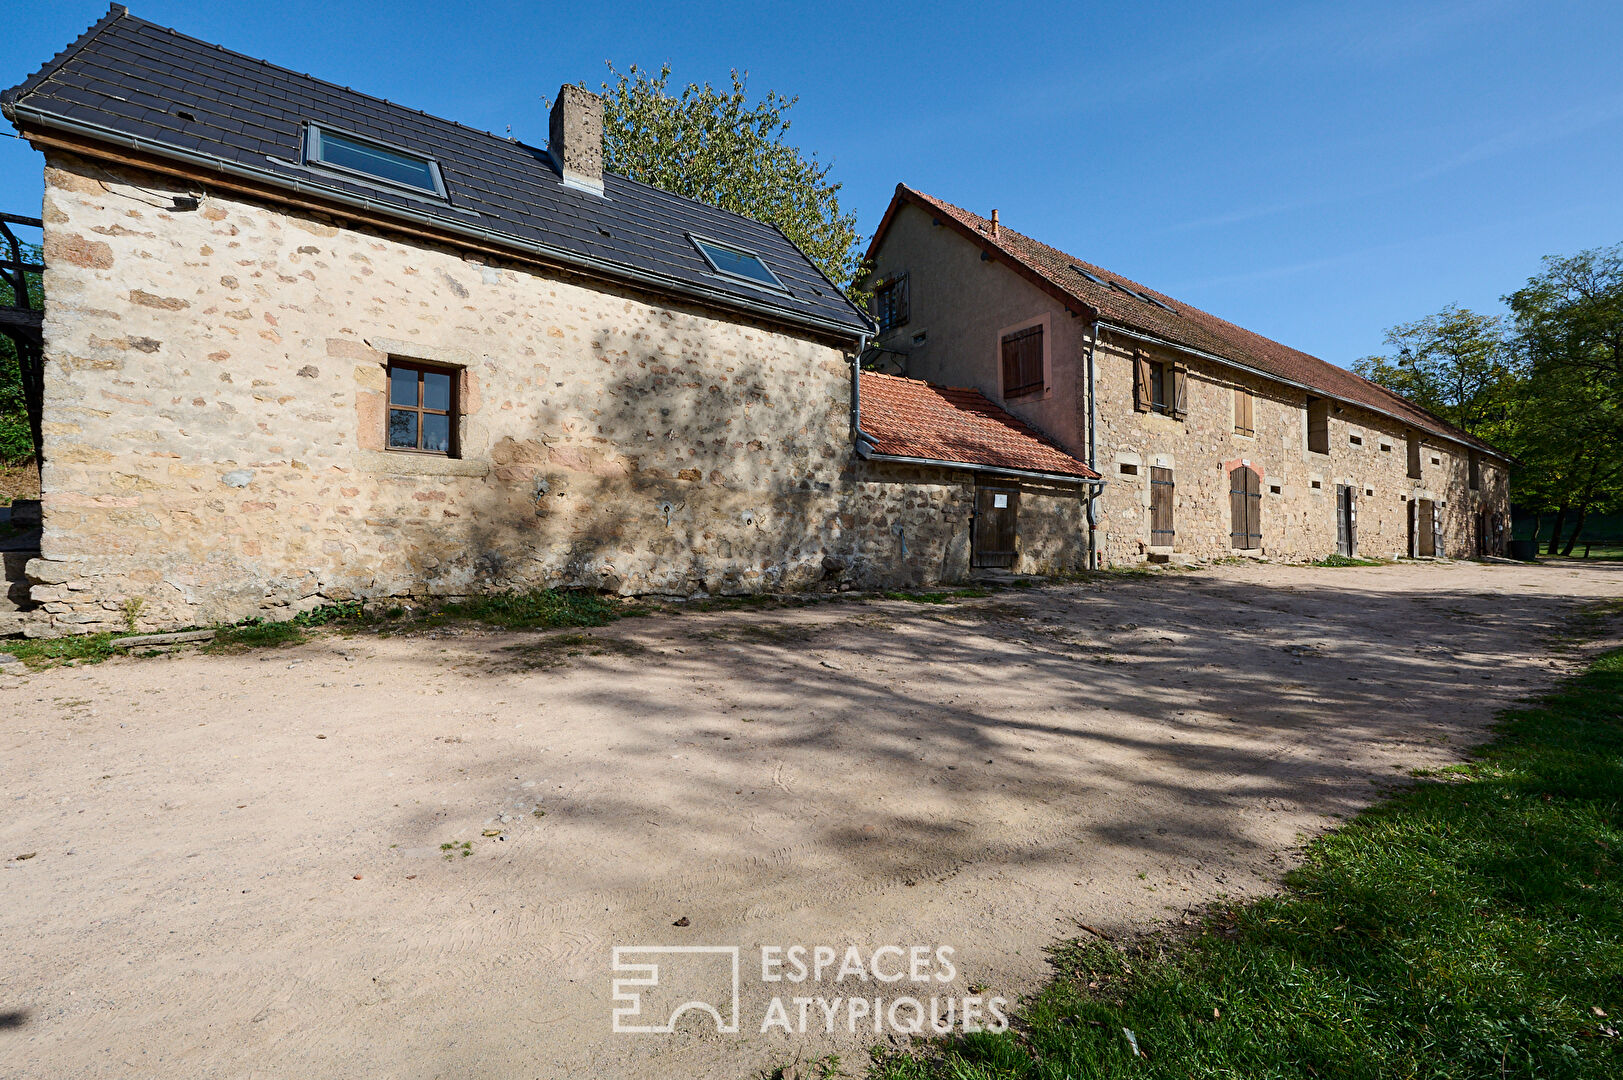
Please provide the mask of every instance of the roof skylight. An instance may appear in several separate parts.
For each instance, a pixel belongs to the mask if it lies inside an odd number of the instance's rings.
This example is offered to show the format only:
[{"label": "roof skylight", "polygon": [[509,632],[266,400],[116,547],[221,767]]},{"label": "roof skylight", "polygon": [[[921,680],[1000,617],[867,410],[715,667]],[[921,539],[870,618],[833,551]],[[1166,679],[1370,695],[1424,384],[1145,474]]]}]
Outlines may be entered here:
[{"label": "roof skylight", "polygon": [[689,238],[717,274],[771,288],[787,291],[781,282],[759,256],[752,252],[689,234]]},{"label": "roof skylight", "polygon": [[1073,264],[1070,268],[1084,278],[1096,284],[1105,285],[1105,281],[1089,271],[1080,266]]},{"label": "roof skylight", "polygon": [[443,198],[445,190],[438,166],[433,159],[372,141],[334,131],[313,123],[307,125],[306,161],[387,184],[410,189]]}]

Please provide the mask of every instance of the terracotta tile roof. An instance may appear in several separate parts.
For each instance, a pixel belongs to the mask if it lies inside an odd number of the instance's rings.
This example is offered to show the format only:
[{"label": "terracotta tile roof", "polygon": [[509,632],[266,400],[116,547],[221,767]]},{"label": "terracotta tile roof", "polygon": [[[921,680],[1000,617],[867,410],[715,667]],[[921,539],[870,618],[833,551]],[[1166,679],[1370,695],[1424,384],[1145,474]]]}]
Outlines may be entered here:
[{"label": "terracotta tile roof", "polygon": [[[1503,453],[1396,394],[1349,371],[1255,333],[1000,225],[994,240],[990,220],[901,184],[868,252],[871,259],[897,206],[905,200],[914,202],[941,219],[953,223],[986,249],[1002,253],[1014,266],[1063,299],[1073,300],[1108,322],[1212,355],[1306,387],[1326,396],[1386,413],[1427,433],[1504,457]],[[1117,284],[1140,295],[1125,293]]]},{"label": "terracotta tile roof", "polygon": [[1033,428],[997,406],[976,389],[942,387],[921,381],[864,371],[860,373],[861,429],[871,438],[874,451],[881,454],[1094,479],[1099,475]]}]

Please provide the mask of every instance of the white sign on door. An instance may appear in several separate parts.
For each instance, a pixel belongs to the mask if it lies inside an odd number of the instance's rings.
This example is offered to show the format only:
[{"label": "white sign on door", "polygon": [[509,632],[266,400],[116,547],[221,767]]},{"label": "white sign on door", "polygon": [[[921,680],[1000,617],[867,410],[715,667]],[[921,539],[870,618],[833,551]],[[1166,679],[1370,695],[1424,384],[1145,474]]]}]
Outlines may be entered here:
[{"label": "white sign on door", "polygon": [[1008,498],[1007,494],[994,493],[994,508],[999,509],[1004,509],[1008,507]]}]

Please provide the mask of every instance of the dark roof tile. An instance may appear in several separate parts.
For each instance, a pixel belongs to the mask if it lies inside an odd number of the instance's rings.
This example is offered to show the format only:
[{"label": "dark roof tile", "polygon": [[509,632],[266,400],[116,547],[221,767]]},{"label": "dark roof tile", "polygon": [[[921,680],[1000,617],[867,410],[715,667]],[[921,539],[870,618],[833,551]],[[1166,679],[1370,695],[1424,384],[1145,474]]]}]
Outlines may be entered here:
[{"label": "dark roof tile", "polygon": [[[309,187],[321,186],[416,215],[427,214],[453,226],[486,228],[520,251],[532,245],[608,263],[603,273],[654,274],[669,292],[708,295],[711,303],[765,309],[786,322],[852,336],[870,331],[872,325],[775,227],[614,175],[605,175],[605,198],[566,188],[545,151],[247,57],[133,17],[116,5],[106,17],[26,81],[1,96],[14,120],[37,126],[85,124],[140,138],[155,155],[170,150],[200,153]],[[435,158],[446,180],[450,205],[303,168],[301,155],[303,124],[320,122]],[[691,230],[760,254],[785,284],[789,294],[752,288],[714,274],[686,238]],[[183,122],[174,111],[190,111],[197,119]]]}]

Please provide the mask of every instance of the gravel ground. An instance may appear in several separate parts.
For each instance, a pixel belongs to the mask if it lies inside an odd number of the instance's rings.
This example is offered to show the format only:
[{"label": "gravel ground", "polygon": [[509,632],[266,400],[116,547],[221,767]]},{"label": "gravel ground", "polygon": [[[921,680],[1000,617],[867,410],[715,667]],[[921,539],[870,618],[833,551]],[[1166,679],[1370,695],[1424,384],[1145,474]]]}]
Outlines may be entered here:
[{"label": "gravel ground", "polygon": [[[365,634],[231,656],[180,654],[0,678],[6,702],[0,727],[0,1077],[734,1077],[835,1051],[851,1066],[874,1034],[789,1034],[760,1027],[773,994],[897,994],[875,983],[790,990],[760,981],[760,945],[952,946],[955,978],[933,992],[1021,994],[1045,977],[1044,947],[1083,924],[1108,932],[1152,926],[1210,900],[1271,889],[1305,837],[1356,811],[1413,769],[1457,761],[1500,706],[1546,685],[1573,665],[1557,636],[1581,604],[1623,596],[1623,565],[1409,565],[1337,570],[1251,564],[1004,592],[947,606],[878,601],[642,618],[572,635],[450,630],[382,638]],[[611,947],[666,944],[742,946],[741,1030],[725,1035],[691,1012],[671,1035],[611,1033]]]}]

